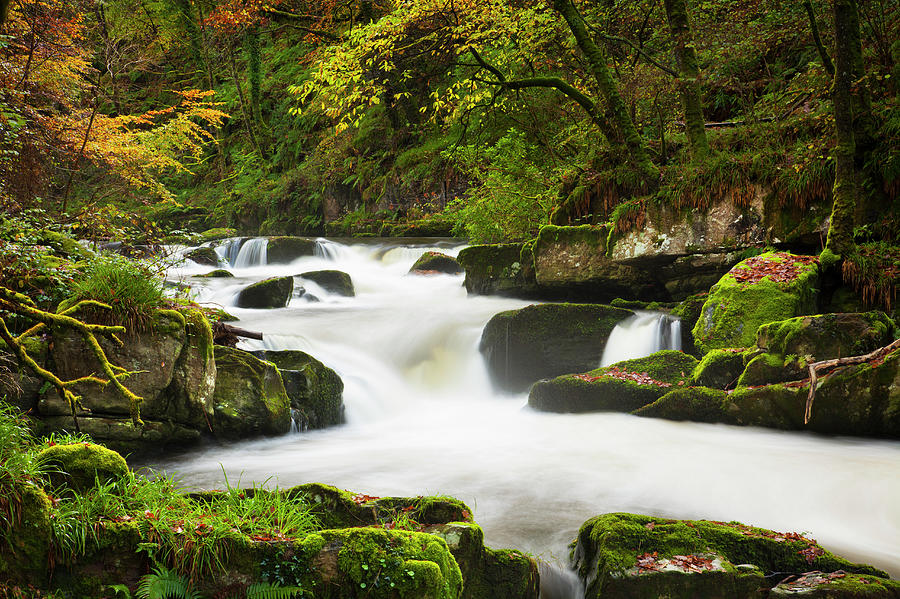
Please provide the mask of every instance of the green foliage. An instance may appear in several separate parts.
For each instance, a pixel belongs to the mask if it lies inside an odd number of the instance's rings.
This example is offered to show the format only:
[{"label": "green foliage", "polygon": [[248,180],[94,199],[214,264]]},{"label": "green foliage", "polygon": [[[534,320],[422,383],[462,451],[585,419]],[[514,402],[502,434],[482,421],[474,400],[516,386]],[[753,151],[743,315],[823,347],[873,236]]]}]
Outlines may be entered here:
[{"label": "green foliage", "polygon": [[142,577],[138,585],[135,595],[138,599],[201,599],[201,594],[192,587],[189,580],[181,576],[173,570],[158,565],[153,572]]},{"label": "green foliage", "polygon": [[471,145],[459,148],[455,157],[470,179],[481,184],[470,189],[465,199],[458,199],[449,206],[448,215],[455,224],[454,229],[457,234],[464,234],[472,243],[493,243],[505,240],[525,240],[535,236],[540,225],[544,224],[557,194],[551,179],[528,159],[536,150],[521,131],[511,130],[492,146],[486,147]]},{"label": "green foliage", "polygon": [[155,272],[149,263],[131,260],[122,256],[113,254],[105,254],[95,258],[88,263],[74,285],[74,297],[79,300],[96,300],[108,305],[112,309],[108,312],[98,312],[97,316],[103,318],[105,313],[113,322],[125,325],[132,332],[147,328],[154,311],[163,303],[163,286],[159,273]]}]

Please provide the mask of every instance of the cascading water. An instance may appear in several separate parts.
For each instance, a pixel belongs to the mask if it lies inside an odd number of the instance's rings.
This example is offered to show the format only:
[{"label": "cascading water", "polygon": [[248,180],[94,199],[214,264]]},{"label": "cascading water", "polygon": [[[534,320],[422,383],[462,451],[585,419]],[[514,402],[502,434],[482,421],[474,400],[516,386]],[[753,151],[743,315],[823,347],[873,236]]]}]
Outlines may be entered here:
[{"label": "cascading water", "polygon": [[619,323],[612,331],[605,347],[601,360],[601,366],[608,366],[619,361],[643,357],[658,351],[669,349],[674,350],[681,350],[681,326],[680,319],[658,312],[639,312]]},{"label": "cascading water", "polygon": [[[346,426],[198,450],[155,464],[195,487],[222,488],[224,474],[247,485],[269,479],[283,487],[314,480],[373,495],[449,494],[468,502],[492,547],[513,547],[565,563],[568,545],[585,519],[604,512],[629,511],[672,517],[738,520],[774,529],[809,533],[832,551],[900,573],[900,442],[833,438],[769,430],[637,418],[626,414],[548,414],[525,409],[526,396],[494,393],[477,346],[484,325],[494,313],[524,306],[529,302],[493,297],[467,297],[460,276],[406,274],[414,259],[429,248],[373,244],[346,245],[324,242],[329,251],[285,265],[262,265],[239,270],[235,279],[190,279],[199,299],[224,305],[241,320],[240,327],[264,332],[264,342],[245,342],[245,349],[302,349],[334,368],[345,382]],[[262,278],[328,268],[350,273],[357,297],[325,296],[316,304],[295,297],[284,310],[248,310],[228,306],[237,289]],[[652,352],[659,342],[660,316],[647,317],[645,328],[655,331]],[[566,596],[571,582],[563,572],[556,579],[557,596]],[[181,275],[204,272],[209,269],[191,264]],[[678,338],[671,321],[667,326],[672,340]]]},{"label": "cascading water", "polygon": [[244,268],[265,265],[267,262],[267,254],[268,238],[253,238],[247,240],[241,245],[238,253],[233,262],[229,260],[229,263],[236,268]]},{"label": "cascading water", "polygon": [[225,262],[229,266],[234,265],[240,252],[241,247],[248,238],[234,238],[218,244],[214,248],[220,260]]}]

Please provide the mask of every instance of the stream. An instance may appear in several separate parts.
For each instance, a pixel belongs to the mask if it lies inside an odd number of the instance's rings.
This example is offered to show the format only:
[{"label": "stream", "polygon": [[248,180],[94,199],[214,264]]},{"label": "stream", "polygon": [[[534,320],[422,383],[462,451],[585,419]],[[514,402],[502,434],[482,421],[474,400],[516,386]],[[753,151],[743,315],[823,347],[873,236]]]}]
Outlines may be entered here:
[{"label": "stream", "polygon": [[[265,243],[253,240],[220,248],[236,278],[192,279],[188,276],[212,270],[192,263],[169,272],[169,277],[191,283],[197,301],[217,304],[240,318],[239,327],[264,332],[264,341],[243,341],[243,349],[301,349],[337,371],[344,380],[347,424],[338,427],[226,445],[210,445],[151,463],[190,487],[221,488],[224,482],[285,487],[316,481],[376,496],[450,495],[469,503],[490,547],[513,547],[565,566],[569,545],[583,521],[602,512],[627,511],[671,517],[735,520],[772,529],[805,533],[839,555],[878,566],[900,578],[900,442],[826,437],[802,433],[647,419],[616,413],[574,414],[539,413],[526,407],[527,396],[494,392],[477,347],[483,327],[494,313],[526,306],[529,302],[506,298],[467,296],[461,275],[406,275],[415,259],[430,248],[455,256],[462,246],[436,241],[404,246],[405,240],[341,243],[320,239],[317,254],[285,265],[265,265]],[[296,279],[307,291],[281,310],[252,310],[233,307],[237,291],[248,284],[274,275],[293,275],[318,269],[338,269],[351,274],[357,297],[333,296],[312,283]],[[659,336],[658,321],[646,321],[612,337],[603,363],[631,357],[635,346],[654,348],[645,335]]]}]

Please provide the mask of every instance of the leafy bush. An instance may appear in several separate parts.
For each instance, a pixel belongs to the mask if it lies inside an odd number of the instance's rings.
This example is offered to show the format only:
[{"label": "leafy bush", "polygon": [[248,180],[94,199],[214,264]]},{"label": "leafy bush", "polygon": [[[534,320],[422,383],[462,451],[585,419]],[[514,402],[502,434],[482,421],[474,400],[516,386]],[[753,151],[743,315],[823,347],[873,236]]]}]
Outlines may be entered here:
[{"label": "leafy bush", "polygon": [[146,262],[134,261],[118,255],[104,254],[90,261],[74,285],[74,300],[95,300],[109,305],[112,311],[97,311],[95,315],[101,319],[124,325],[132,332],[146,328],[154,309],[160,306],[163,300],[163,285],[160,275]]}]

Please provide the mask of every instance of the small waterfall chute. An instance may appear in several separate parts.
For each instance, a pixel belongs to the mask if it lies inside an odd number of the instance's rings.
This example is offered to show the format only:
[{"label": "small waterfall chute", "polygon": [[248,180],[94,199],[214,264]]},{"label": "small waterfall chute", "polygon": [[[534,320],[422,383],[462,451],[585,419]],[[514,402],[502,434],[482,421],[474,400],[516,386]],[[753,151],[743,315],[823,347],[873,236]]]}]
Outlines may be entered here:
[{"label": "small waterfall chute", "polygon": [[607,366],[620,361],[639,358],[666,349],[681,350],[681,326],[680,319],[660,312],[645,312],[641,311],[617,324],[607,341],[602,357],[600,367]]},{"label": "small waterfall chute", "polygon": [[218,242],[218,245],[214,245],[214,249],[219,257],[220,261],[226,263],[230,266],[233,266],[240,252],[241,247],[247,239],[242,237],[225,240],[224,242]]},{"label": "small waterfall chute", "polygon": [[268,238],[262,237],[246,240],[240,247],[240,249],[234,261],[228,261],[234,268],[244,268],[265,265],[267,264],[267,256]]}]

